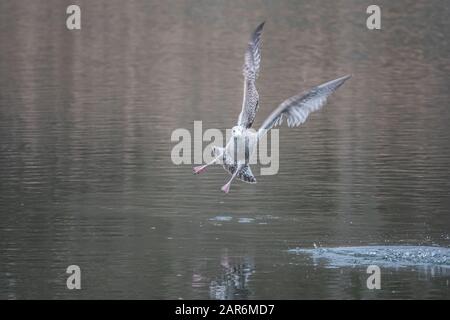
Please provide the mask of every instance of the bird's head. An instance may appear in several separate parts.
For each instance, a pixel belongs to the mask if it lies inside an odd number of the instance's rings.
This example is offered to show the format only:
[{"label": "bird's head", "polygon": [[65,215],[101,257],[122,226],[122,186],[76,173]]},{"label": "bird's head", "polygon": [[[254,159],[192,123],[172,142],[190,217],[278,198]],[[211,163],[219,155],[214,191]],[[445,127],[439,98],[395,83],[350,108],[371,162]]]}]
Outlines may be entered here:
[{"label": "bird's head", "polygon": [[232,129],[232,136],[234,137],[239,136],[243,134],[243,128],[240,126],[234,126]]}]

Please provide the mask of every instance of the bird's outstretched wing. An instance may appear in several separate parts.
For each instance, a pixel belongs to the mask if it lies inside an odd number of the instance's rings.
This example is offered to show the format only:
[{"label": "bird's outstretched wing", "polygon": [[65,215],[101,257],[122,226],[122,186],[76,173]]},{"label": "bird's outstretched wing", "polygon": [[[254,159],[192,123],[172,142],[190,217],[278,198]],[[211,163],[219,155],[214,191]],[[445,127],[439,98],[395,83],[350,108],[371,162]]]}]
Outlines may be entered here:
[{"label": "bird's outstretched wing", "polygon": [[322,108],[326,102],[328,97],[342,85],[347,80],[352,76],[348,75],[337,79],[327,82],[316,87],[307,92],[292,97],[286,100],[275,109],[264,122],[258,132],[258,136],[260,137],[273,127],[282,124],[284,117],[286,117],[288,126],[291,127],[298,126],[304,123],[309,115],[309,114]]},{"label": "bird's outstretched wing", "polygon": [[255,82],[258,76],[261,57],[260,52],[260,41],[263,27],[265,22],[263,22],[254,31],[249,42],[245,55],[245,61],[243,69],[244,81],[244,89],[242,109],[238,121],[238,125],[248,129],[252,126],[258,108],[259,96],[255,86]]}]

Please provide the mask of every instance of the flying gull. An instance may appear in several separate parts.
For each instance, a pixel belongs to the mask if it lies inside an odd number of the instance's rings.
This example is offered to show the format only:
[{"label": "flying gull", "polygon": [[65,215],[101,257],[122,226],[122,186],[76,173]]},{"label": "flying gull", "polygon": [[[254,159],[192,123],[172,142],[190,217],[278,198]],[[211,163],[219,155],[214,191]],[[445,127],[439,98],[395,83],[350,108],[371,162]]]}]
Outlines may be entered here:
[{"label": "flying gull", "polygon": [[221,160],[225,170],[231,174],[231,179],[220,189],[226,193],[229,192],[232,181],[236,178],[247,183],[256,183],[256,180],[250,168],[248,161],[254,150],[260,138],[264,136],[271,128],[282,124],[285,118],[289,127],[295,127],[303,124],[311,113],[322,108],[326,102],[328,97],[342,85],[347,80],[352,76],[348,75],[325,83],[315,87],[310,90],[294,96],[286,100],[277,107],[262,124],[258,131],[251,130],[259,104],[259,96],[255,84],[259,71],[261,58],[260,49],[260,43],[264,22],[262,22],[253,33],[247,47],[245,55],[245,61],[243,69],[244,81],[244,93],[242,106],[242,110],[238,119],[237,125],[232,128],[231,137],[225,148],[217,147],[213,147],[213,153],[215,157],[211,162],[201,166],[193,167],[194,174],[199,174],[205,171],[207,167]]}]

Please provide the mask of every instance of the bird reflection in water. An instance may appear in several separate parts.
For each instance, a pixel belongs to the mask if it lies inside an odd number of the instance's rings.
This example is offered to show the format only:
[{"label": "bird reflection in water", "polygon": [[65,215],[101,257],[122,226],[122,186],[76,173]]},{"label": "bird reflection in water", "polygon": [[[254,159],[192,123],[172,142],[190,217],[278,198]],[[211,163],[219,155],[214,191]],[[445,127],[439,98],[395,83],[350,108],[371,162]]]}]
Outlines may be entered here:
[{"label": "bird reflection in water", "polygon": [[210,298],[213,299],[223,300],[236,299],[246,299],[250,297],[251,291],[248,286],[248,283],[251,276],[255,271],[254,263],[252,258],[246,257],[235,259],[230,258],[227,254],[222,254],[221,260],[222,274],[211,281],[209,288],[210,288]]}]

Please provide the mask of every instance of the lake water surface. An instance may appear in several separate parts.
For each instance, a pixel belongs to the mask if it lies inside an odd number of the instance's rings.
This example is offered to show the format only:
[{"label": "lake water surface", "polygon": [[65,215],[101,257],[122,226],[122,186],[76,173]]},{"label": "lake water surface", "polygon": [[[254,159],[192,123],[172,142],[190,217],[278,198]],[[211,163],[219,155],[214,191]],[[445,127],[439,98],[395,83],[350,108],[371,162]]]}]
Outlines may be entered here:
[{"label": "lake water surface", "polygon": [[[369,290],[366,286],[368,259],[338,265],[289,249],[383,246],[431,246],[450,248],[450,55],[450,7],[446,1],[378,1],[382,8],[382,30],[372,32],[365,27],[367,1],[248,1],[230,4],[220,1],[77,1],[82,11],[82,30],[70,31],[65,28],[66,8],[72,1],[2,1],[0,10],[0,299],[25,299],[134,298],[145,299],[301,299],[450,298],[449,269],[444,266],[381,265],[382,290]],[[263,35],[261,73],[257,83],[261,98],[256,128],[283,99],[321,83],[349,73],[354,77],[335,93],[326,107],[297,129],[280,128],[280,172],[274,176],[261,176],[257,165],[253,170],[259,182],[254,186],[236,182],[227,196],[219,190],[228,177],[221,167],[211,168],[205,175],[193,176],[190,165],[175,166],[171,161],[171,132],[177,128],[193,129],[193,121],[203,120],[203,128],[230,129],[235,123],[241,107],[243,53],[250,33],[263,20],[267,21]],[[82,290],[67,290],[65,268],[75,263],[82,271]]]}]

